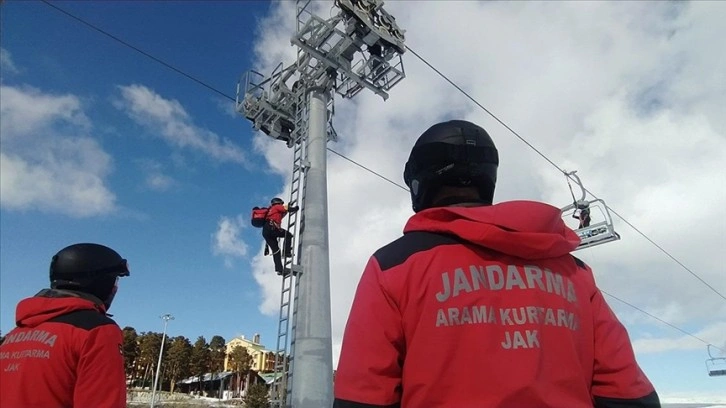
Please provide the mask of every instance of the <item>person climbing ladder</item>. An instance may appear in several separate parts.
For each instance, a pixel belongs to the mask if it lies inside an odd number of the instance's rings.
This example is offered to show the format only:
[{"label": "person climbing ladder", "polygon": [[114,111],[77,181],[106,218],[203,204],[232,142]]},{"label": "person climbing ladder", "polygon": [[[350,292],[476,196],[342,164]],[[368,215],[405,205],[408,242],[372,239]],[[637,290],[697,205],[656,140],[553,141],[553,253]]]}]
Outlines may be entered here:
[{"label": "person climbing ladder", "polygon": [[[265,215],[265,222],[262,228],[262,235],[265,240],[267,245],[272,253],[275,269],[278,275],[285,275],[282,260],[282,256],[289,257],[293,257],[292,240],[293,238],[291,233],[282,227],[282,219],[289,213],[294,213],[298,211],[300,207],[294,206],[288,207],[282,199],[276,197],[271,200],[271,204]],[[278,242],[278,238],[284,238],[282,252]]]}]

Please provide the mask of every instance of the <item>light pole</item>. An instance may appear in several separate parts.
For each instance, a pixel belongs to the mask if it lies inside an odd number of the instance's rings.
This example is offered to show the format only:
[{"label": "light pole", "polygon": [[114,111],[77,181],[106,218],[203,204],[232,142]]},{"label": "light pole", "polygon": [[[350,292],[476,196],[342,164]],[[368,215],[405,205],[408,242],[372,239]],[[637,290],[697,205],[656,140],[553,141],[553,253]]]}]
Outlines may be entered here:
[{"label": "light pole", "polygon": [[159,356],[156,372],[155,378],[152,391],[151,403],[150,407],[153,408],[155,403],[155,396],[158,383],[163,352],[166,333],[167,325],[169,320],[174,320],[174,317],[170,314],[165,314],[159,317],[164,320],[164,327]]}]

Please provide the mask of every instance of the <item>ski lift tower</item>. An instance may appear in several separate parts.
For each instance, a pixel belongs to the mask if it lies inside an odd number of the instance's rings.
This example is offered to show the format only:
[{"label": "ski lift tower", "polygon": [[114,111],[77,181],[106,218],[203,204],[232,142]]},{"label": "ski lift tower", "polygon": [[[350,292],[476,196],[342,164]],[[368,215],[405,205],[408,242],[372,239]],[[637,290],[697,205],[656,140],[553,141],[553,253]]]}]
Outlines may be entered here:
[{"label": "ski lift tower", "polygon": [[[384,10],[382,0],[335,0],[336,14],[326,19],[314,14],[312,0],[296,0],[297,30],[290,42],[298,48],[296,62],[286,67],[280,63],[269,77],[254,71],[247,72],[243,93],[241,82],[237,90],[237,110],[253,123],[253,127],[278,140],[284,141],[294,151],[290,205],[298,205],[301,210],[288,216],[288,229],[295,237],[297,250],[293,257],[286,259],[282,283],[278,341],[272,397],[272,405],[277,408],[317,408],[333,406],[333,381],[327,195],[327,141],[337,139],[332,124],[334,93],[350,99],[366,88],[387,100],[389,90],[405,77],[401,55],[405,52],[404,31],[397,26],[394,18]],[[288,337],[291,302],[293,307],[292,328]],[[295,278],[294,300],[291,282]],[[288,365],[288,340],[290,345]]]}]

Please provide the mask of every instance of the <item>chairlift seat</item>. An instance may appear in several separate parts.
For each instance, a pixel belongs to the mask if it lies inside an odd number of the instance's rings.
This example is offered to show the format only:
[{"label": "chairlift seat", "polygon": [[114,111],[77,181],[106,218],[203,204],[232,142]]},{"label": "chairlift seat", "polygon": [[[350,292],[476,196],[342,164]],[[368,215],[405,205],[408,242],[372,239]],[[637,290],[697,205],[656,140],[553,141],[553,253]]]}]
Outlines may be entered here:
[{"label": "chairlift seat", "polygon": [[726,358],[715,357],[717,358],[711,358],[706,360],[706,364],[708,375],[712,377],[721,376],[726,376]]},{"label": "chairlift seat", "polygon": [[590,216],[594,216],[598,222],[593,223],[586,227],[578,228],[573,228],[574,232],[580,237],[581,241],[576,250],[590,247],[618,240],[620,239],[620,235],[615,231],[610,214],[604,201],[599,199],[588,201],[580,201],[569,205],[561,209],[563,219],[565,219],[566,223],[571,222],[573,214],[584,209],[590,210]]}]

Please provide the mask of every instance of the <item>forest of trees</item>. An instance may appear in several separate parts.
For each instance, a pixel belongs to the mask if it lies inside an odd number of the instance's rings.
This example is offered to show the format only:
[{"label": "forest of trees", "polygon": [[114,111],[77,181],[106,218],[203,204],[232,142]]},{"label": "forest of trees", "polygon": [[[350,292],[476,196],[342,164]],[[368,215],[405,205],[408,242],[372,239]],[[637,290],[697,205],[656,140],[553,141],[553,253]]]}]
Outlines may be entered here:
[{"label": "forest of trees", "polygon": [[[243,389],[248,389],[245,399],[246,406],[254,408],[265,408],[269,406],[266,386],[262,384],[252,384],[252,377],[256,373],[252,371],[253,359],[245,347],[235,346],[227,356],[225,339],[215,334],[208,343],[204,336],[199,336],[193,344],[190,340],[183,336],[166,336],[161,364],[158,389],[173,392],[178,381],[194,376],[201,376],[208,373],[216,374],[223,371],[225,358],[229,356],[228,369],[238,374],[236,383],[232,384],[232,389],[239,393]],[[156,371],[163,334],[154,332],[143,332],[139,334],[133,327],[124,327],[123,332],[123,350],[126,374],[130,387],[152,387]],[[0,333],[0,345],[5,337]],[[198,389],[202,389],[201,383]]]},{"label": "forest of trees", "polygon": [[[199,336],[194,343],[183,336],[167,336],[165,341],[159,378],[159,389],[173,392],[178,381],[194,376],[201,376],[207,373],[219,373],[223,371],[226,354],[226,341],[222,336],[214,335],[208,343],[204,336]],[[124,338],[123,351],[125,359],[127,377],[130,381],[130,387],[152,387],[156,371],[162,339],[162,333],[150,332],[137,333],[133,327],[124,327],[123,332]],[[251,370],[253,361],[246,348],[237,345],[229,354],[228,369],[239,374],[237,383],[232,388],[238,391],[244,387],[243,380],[248,385],[253,374]]]}]

